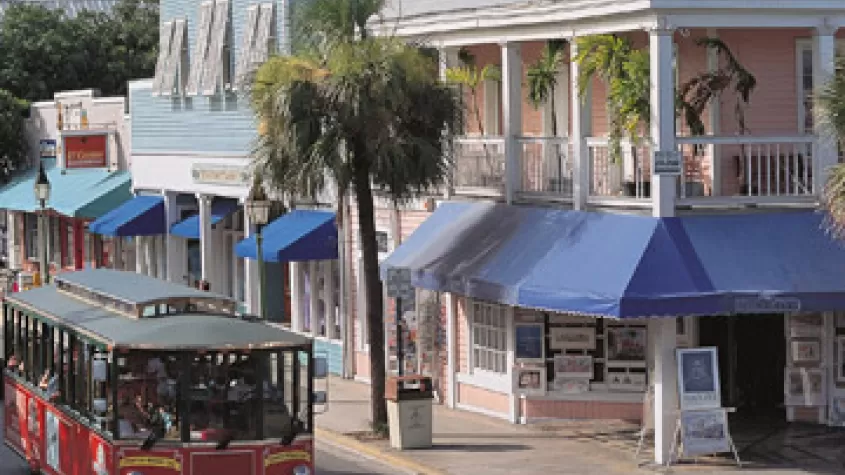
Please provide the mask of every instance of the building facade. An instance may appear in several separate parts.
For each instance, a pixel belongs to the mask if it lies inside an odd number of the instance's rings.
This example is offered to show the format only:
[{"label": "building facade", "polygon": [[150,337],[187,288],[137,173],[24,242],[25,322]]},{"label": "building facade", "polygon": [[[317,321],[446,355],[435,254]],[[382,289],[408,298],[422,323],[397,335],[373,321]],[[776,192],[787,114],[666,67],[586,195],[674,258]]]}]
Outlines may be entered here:
[{"label": "building facade", "polygon": [[[482,84],[476,97],[482,124],[468,116],[466,135],[457,139],[450,190],[400,209],[382,202],[377,213],[377,229],[385,235],[383,274],[390,267],[410,268],[418,291],[416,312],[407,312],[419,370],[432,374],[447,405],[524,423],[551,419],[600,418],[641,420],[647,398],[653,407],[657,461],[668,460],[678,404],[676,348],[708,346],[719,348],[723,404],[738,406],[744,415],[769,411],[781,418],[841,426],[843,397],[840,317],[845,280],[832,264],[844,262],[840,248],[826,236],[815,210],[830,167],[840,161],[835,140],[814,116],[813,92],[835,73],[836,56],[843,50],[845,11],[830,4],[720,4],[664,3],[585,5],[492,1],[486,2],[394,2],[373,29],[424,42],[440,50],[441,72],[457,65],[460,48],[474,55],[478,68],[489,64],[501,67],[501,81]],[[615,163],[609,150],[607,96],[604,83],[596,78],[581,95],[575,38],[599,34],[622,35],[650,54],[650,122],[642,145],[623,144],[622,159]],[[735,115],[737,99],[728,93],[708,105],[703,114],[707,134],[695,136],[676,114],[675,89],[693,77],[722,69],[724,58],[696,42],[705,37],[720,39],[758,80],[741,129]],[[526,71],[551,40],[566,40],[566,59],[560,67],[555,98],[557,135],[553,134],[550,104],[534,109],[526,99]],[[368,379],[364,301],[353,294],[350,307],[355,312],[356,376]],[[542,388],[526,390],[516,376],[531,367],[542,367]],[[353,232],[348,232],[350,281],[359,279]],[[387,300],[385,315],[393,315],[392,301]],[[654,160],[654,156],[671,158],[670,163]],[[354,203],[348,211],[355,222]]]},{"label": "building facade", "polygon": [[81,269],[91,266],[112,266],[114,262],[128,260],[122,253],[120,243],[92,234],[86,229],[87,224],[130,197],[129,156],[130,145],[129,127],[125,119],[125,97],[99,97],[96,90],[57,92],[55,100],[33,103],[25,127],[30,156],[25,170],[16,170],[10,182],[0,189],[0,208],[6,209],[7,263],[9,268],[23,271],[21,285],[29,285],[33,276],[39,272],[40,244],[38,218],[42,211],[34,193],[34,184],[41,165],[53,189],[44,209],[48,261],[51,273]]}]

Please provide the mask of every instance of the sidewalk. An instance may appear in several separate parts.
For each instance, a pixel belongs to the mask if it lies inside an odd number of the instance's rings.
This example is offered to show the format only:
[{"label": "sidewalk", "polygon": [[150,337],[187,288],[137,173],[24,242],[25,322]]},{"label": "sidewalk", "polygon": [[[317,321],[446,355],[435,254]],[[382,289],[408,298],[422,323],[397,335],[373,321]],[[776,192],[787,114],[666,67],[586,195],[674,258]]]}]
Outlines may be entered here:
[{"label": "sidewalk", "polygon": [[[359,436],[369,430],[369,386],[338,378],[330,378],[329,411],[316,417],[317,436],[380,459],[406,472],[417,473],[468,475],[528,474],[533,473],[594,475],[638,474],[655,473],[655,469],[637,468],[633,455],[637,441],[636,428],[626,424],[598,421],[572,422],[544,425],[515,425],[495,419],[434,404],[434,440],[432,449],[401,451],[391,449],[387,440],[365,440]],[[735,474],[739,469],[732,466],[730,459],[703,459],[700,465],[689,464],[671,467],[673,473]],[[812,471],[760,465],[752,462],[745,466],[756,474],[844,473],[843,467],[813,467]],[[650,460],[650,452],[642,458]]]}]

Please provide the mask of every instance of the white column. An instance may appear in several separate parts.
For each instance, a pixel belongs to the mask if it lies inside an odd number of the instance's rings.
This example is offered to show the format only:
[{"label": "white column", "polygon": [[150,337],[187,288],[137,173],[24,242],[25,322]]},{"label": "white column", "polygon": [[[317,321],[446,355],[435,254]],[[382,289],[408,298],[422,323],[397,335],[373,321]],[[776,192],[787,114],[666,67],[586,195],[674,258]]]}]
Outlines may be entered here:
[{"label": "white column", "polygon": [[650,339],[653,343],[654,373],[654,416],[655,462],[661,464],[667,463],[671,456],[670,452],[678,415],[677,384],[677,372],[675,360],[675,351],[677,346],[676,323],[675,318],[654,318],[649,321]]},{"label": "white column", "polygon": [[[650,47],[650,91],[651,135],[653,143],[653,152],[660,151],[675,151],[675,97],[673,58],[673,30],[663,29],[654,29],[649,31]],[[675,202],[677,183],[677,177],[673,175],[656,175],[652,172],[651,188],[653,208],[653,216],[664,217],[675,215]]]},{"label": "white column", "polygon": [[324,279],[323,294],[325,321],[326,329],[325,336],[330,339],[338,339],[339,337],[337,330],[338,314],[337,310],[336,293],[337,287],[335,279],[335,272],[338,267],[337,260],[328,260],[324,262]]},{"label": "white column", "polygon": [[123,255],[123,238],[119,236],[115,236],[112,240],[113,244],[112,269],[125,270]]},{"label": "white column", "polygon": [[[720,196],[722,192],[721,189],[722,169],[721,156],[721,147],[714,145],[709,145],[708,150],[709,154],[712,158],[711,169],[711,179],[712,187],[711,194],[714,196]],[[721,132],[721,101],[716,100],[709,103],[708,108],[709,125],[711,134],[718,136]],[[719,54],[717,50],[713,48],[707,48],[707,66],[708,72],[715,72],[719,67]],[[707,29],[707,36],[711,38],[718,38],[718,31],[715,29]],[[679,54],[678,62],[682,61]]]},{"label": "white column", "polygon": [[520,43],[511,42],[501,44],[502,64],[502,75],[503,133],[505,142],[506,164],[506,181],[505,190],[507,204],[513,203],[515,195],[521,188],[521,150],[518,140],[522,132],[522,68],[521,47]]},{"label": "white column", "polygon": [[185,267],[185,261],[183,253],[184,243],[182,239],[176,236],[170,235],[170,227],[179,220],[179,211],[176,203],[178,194],[173,192],[163,192],[165,211],[165,228],[166,234],[162,237],[165,241],[164,250],[166,257],[166,279],[172,282],[184,283]]},{"label": "white column", "polygon": [[157,262],[154,255],[155,240],[155,236],[145,236],[143,241],[144,255],[146,270],[145,274],[154,277],[157,275],[157,268],[156,264]]},{"label": "white column", "polygon": [[[257,259],[244,259],[244,277],[245,281],[244,290],[245,306],[248,313],[259,316],[261,311],[260,306],[259,291],[260,281],[258,271]],[[255,235],[254,230],[248,213],[244,213],[244,229],[245,237],[249,237]]]},{"label": "white column", "polygon": [[156,260],[156,269],[157,267],[156,277],[163,280],[167,280],[167,267],[166,244],[164,235],[158,235],[153,237],[154,241],[154,253]]},{"label": "white column", "polygon": [[291,297],[291,328],[295,331],[304,331],[304,315],[302,310],[304,286],[304,281],[301,268],[305,263],[300,262],[290,262],[289,265]]},{"label": "white column", "polygon": [[[201,279],[209,283],[212,283],[213,253],[213,237],[211,221],[211,196],[205,195],[197,195],[199,206],[200,228],[201,275]],[[216,289],[212,287],[210,291],[218,291],[221,289]]]},{"label": "white column", "polygon": [[8,259],[7,264],[10,269],[16,269],[20,268],[20,260],[15,243],[20,240],[17,235],[18,231],[17,221],[19,214],[11,211],[7,211],[7,253]]},{"label": "white column", "polygon": [[141,274],[146,274],[144,243],[145,237],[143,236],[137,236],[134,238],[135,250],[135,272]]},{"label": "white column", "polygon": [[[439,77],[442,82],[446,82],[446,72],[449,68],[458,64],[458,50],[455,48],[440,48],[438,57]],[[454,194],[454,190],[451,173],[447,178],[444,188],[444,198],[448,200]]]},{"label": "white column", "polygon": [[585,209],[590,187],[589,159],[584,140],[584,110],[589,111],[589,107],[585,107],[585,97],[581,96],[579,89],[580,65],[573,59],[579,54],[574,38],[570,42],[570,84],[571,126],[570,135],[573,170],[573,207],[577,210]]},{"label": "white column", "polygon": [[[824,87],[835,73],[836,65],[836,41],[835,36],[836,28],[828,27],[816,28],[813,38],[813,90],[817,91]],[[818,116],[814,119],[814,131],[818,138],[816,153],[813,154],[813,187],[816,194],[822,192],[828,177],[830,168],[836,165],[838,161],[838,156],[837,140],[831,128],[826,126]],[[820,111],[820,107],[815,107],[814,111]]]},{"label": "white column", "polygon": [[320,292],[319,279],[322,275],[323,267],[320,261],[312,261],[308,261],[309,295],[309,310],[310,330],[313,336],[321,336],[320,314],[319,311]]}]

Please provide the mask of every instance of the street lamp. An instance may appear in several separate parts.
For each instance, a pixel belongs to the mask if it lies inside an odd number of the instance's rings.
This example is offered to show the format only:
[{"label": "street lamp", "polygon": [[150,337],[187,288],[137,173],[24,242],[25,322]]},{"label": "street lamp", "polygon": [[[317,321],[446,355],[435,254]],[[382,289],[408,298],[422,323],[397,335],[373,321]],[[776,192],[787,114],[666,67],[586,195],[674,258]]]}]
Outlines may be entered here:
[{"label": "street lamp", "polygon": [[255,226],[256,232],[256,254],[258,266],[259,278],[259,294],[260,316],[266,320],[265,287],[265,279],[263,249],[263,240],[262,229],[269,221],[270,204],[260,178],[256,176],[245,203],[245,207],[251,222]]},{"label": "street lamp", "polygon": [[37,179],[34,186],[35,196],[40,205],[40,211],[38,227],[39,229],[39,237],[41,241],[40,264],[40,268],[42,275],[42,282],[46,285],[49,281],[49,270],[47,262],[48,236],[47,226],[45,222],[46,208],[46,204],[50,197],[51,191],[51,185],[47,177],[44,167],[43,162],[41,162]]}]

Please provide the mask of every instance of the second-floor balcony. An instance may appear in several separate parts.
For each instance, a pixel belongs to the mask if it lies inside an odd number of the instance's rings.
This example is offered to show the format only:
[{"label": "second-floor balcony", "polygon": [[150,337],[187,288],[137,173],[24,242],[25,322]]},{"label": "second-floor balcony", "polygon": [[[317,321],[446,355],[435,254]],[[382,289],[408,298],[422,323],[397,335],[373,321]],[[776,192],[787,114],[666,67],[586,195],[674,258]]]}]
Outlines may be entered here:
[{"label": "second-floor balcony", "polygon": [[[516,198],[522,201],[547,201],[569,203],[577,186],[586,187],[587,204],[594,206],[647,208],[651,206],[651,148],[646,144],[635,145],[628,141],[621,141],[621,156],[613,157],[607,137],[588,137],[584,138],[580,161],[586,168],[579,183],[578,165],[570,139],[565,137],[520,137],[516,139],[519,171],[509,178],[505,139],[500,136],[486,137],[463,137],[456,140],[453,186],[456,194],[486,197],[504,197],[508,179],[517,180],[514,187]],[[817,138],[812,135],[790,136],[676,136],[677,149],[682,157],[683,171],[677,182],[677,206],[706,207],[812,205],[818,201],[817,186],[814,182],[814,160]]]}]

